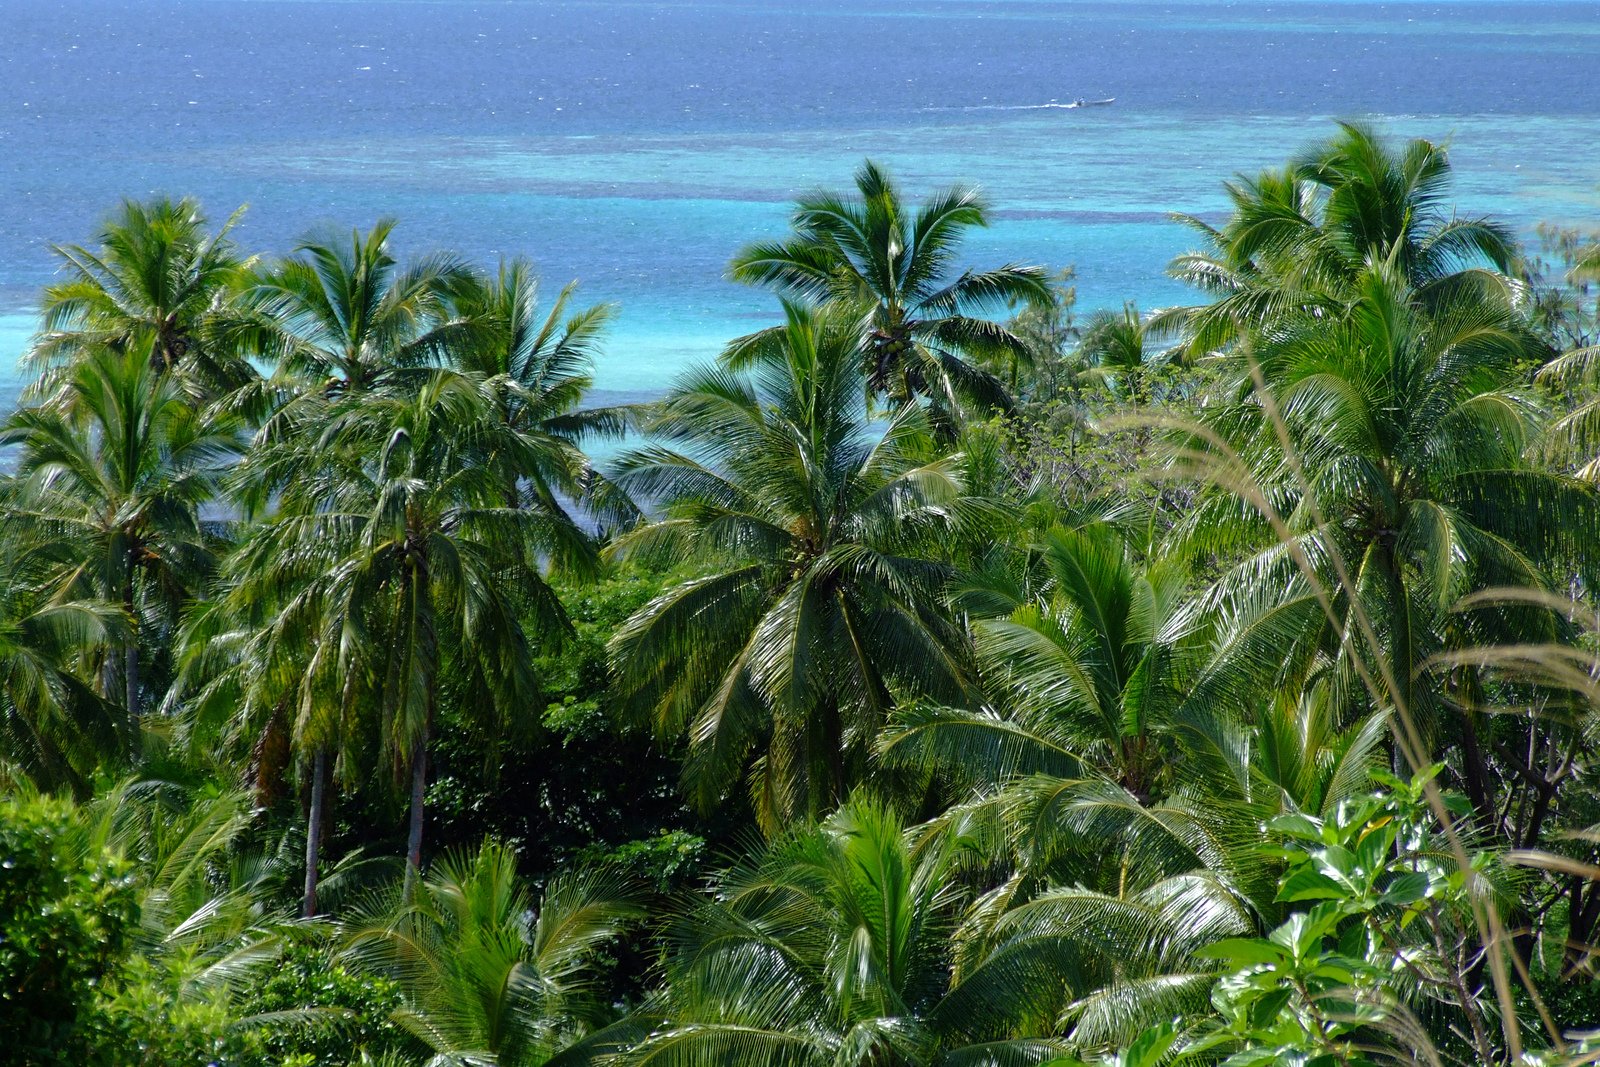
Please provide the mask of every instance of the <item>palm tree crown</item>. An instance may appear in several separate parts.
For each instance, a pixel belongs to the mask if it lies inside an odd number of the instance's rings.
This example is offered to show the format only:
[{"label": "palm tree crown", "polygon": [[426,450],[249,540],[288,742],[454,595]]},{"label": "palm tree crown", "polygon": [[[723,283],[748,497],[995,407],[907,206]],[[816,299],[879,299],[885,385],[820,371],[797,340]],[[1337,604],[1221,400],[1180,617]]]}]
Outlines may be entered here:
[{"label": "palm tree crown", "polygon": [[197,411],[176,375],[160,371],[141,348],[122,353],[104,347],[86,354],[70,371],[51,404],[17,410],[0,431],[0,444],[21,445],[18,473],[28,481],[20,511],[29,521],[73,546],[78,555],[68,572],[70,586],[123,608],[130,628],[120,668],[107,663],[106,680],[120,673],[126,710],[136,715],[140,707],[139,632],[175,624],[179,608],[213,567],[213,544],[201,525],[201,509],[216,496],[225,466],[243,452],[242,430],[236,421],[211,409]]},{"label": "palm tree crown", "polygon": [[1010,1038],[987,1012],[950,1010],[950,944],[969,899],[957,876],[954,851],[948,839],[914,844],[896,819],[880,807],[855,799],[816,827],[791,834],[721,876],[705,898],[670,930],[667,988],[657,1010],[665,1019],[627,1056],[640,1067],[687,1067],[731,1063],[789,1067],[986,1063],[1039,1064],[1064,1049],[1048,1037]]},{"label": "palm tree crown", "polygon": [[464,263],[450,255],[427,256],[402,269],[388,245],[395,221],[381,218],[366,235],[354,230],[344,241],[333,236],[308,240],[299,246],[297,254],[257,277],[245,293],[250,339],[261,353],[276,363],[279,374],[303,388],[309,386],[358,392],[442,361],[446,345],[465,332],[465,326],[450,313],[449,296],[471,273]]},{"label": "palm tree crown", "polygon": [[236,211],[217,233],[207,233],[206,221],[196,200],[125,201],[101,232],[98,252],[77,245],[53,247],[68,278],[46,289],[42,330],[30,353],[31,360],[48,368],[68,365],[96,347],[144,351],[158,370],[177,371],[193,393],[214,398],[255,378],[255,371],[223,341],[230,303],[250,264],[239,256],[228,236],[244,210]]},{"label": "palm tree crown", "polygon": [[516,874],[516,854],[503,844],[487,840],[474,854],[452,853],[441,858],[408,901],[401,893],[380,894],[352,923],[345,954],[369,972],[395,980],[404,1002],[394,1018],[445,1062],[490,1062],[507,1067],[538,1067],[604,1019],[605,1007],[593,998],[591,985],[599,952],[641,914],[632,892],[616,878],[600,872],[574,872],[552,882],[536,902]]},{"label": "palm tree crown", "polygon": [[1174,350],[1159,350],[1154,347],[1161,338],[1165,327],[1164,318],[1143,316],[1131,302],[1119,311],[1101,310],[1091,315],[1082,327],[1078,355],[1089,371],[1107,381],[1115,392],[1135,404],[1149,403],[1153,399],[1150,376],[1175,355]]},{"label": "palm tree crown", "polygon": [[[973,315],[977,311],[1021,302],[1044,303],[1050,298],[1047,275],[1041,268],[1011,264],[987,271],[965,270],[952,279],[950,273],[963,230],[988,225],[987,205],[975,188],[957,185],[934,196],[912,212],[885,173],[869,160],[856,174],[857,199],[821,192],[800,199],[792,215],[793,239],[751,245],[736,255],[729,270],[736,280],[768,287],[789,298],[838,300],[871,308],[873,332],[864,353],[867,388],[896,407],[918,396],[931,396],[942,411],[955,418],[964,402],[990,408],[1009,404],[1001,383],[970,360],[1000,362],[1007,351],[1026,357],[1026,345],[997,323]],[[734,344],[733,356],[757,338]]]},{"label": "palm tree crown", "polygon": [[[566,620],[539,571],[537,552],[564,549],[566,534],[541,513],[507,505],[501,470],[527,468],[538,447],[497,419],[493,395],[481,380],[449,369],[430,372],[415,395],[370,394],[342,399],[316,439],[284,442],[281,461],[261,455],[264,464],[282,463],[298,472],[278,499],[278,513],[244,548],[236,569],[250,577],[239,596],[290,606],[312,626],[311,660],[300,681],[302,715],[332,716],[340,724],[300,731],[321,744],[374,741],[397,769],[410,766],[412,818],[408,852],[413,872],[419,869],[428,744],[437,716],[442,675],[447,661],[463,689],[460,710],[474,725],[488,729],[528,708],[532,690],[527,630],[532,625],[562,627]],[[306,641],[302,628],[278,630],[285,641]]]},{"label": "palm tree crown", "polygon": [[664,401],[645,429],[666,444],[633,450],[619,464],[617,482],[661,508],[661,518],[620,539],[618,552],[670,560],[703,562],[708,572],[669,590],[628,622],[612,643],[623,690],[667,732],[689,730],[691,755],[685,774],[703,804],[714,800],[758,749],[753,791],[766,826],[833,806],[860,774],[896,683],[950,697],[966,685],[956,636],[938,608],[946,572],[930,539],[958,524],[967,498],[958,476],[959,458],[930,454],[927,420],[917,405],[906,405],[881,424],[870,419],[861,385],[862,324],[844,310],[815,311],[788,304],[782,344],[751,374],[709,368],[687,375]]},{"label": "palm tree crown", "polygon": [[[108,644],[119,623],[113,609],[77,590],[59,590],[60,571],[73,565],[71,548],[51,538],[40,538],[24,517],[12,516],[0,528],[0,753],[0,786],[13,788],[24,778],[45,789],[85,789],[96,767],[108,754],[127,750],[126,719],[79,680],[74,669],[78,658]],[[18,487],[8,484],[2,490],[9,493]]]},{"label": "palm tree crown", "polygon": [[1420,138],[1395,151],[1370,127],[1342,122],[1339,135],[1281,169],[1226,184],[1234,212],[1220,229],[1190,217],[1180,217],[1201,234],[1208,249],[1178,257],[1171,273],[1218,298],[1211,306],[1182,311],[1192,332],[1191,348],[1196,354],[1216,348],[1244,331],[1269,325],[1278,315],[1314,307],[1335,318],[1360,292],[1359,277],[1381,264],[1401,278],[1414,299],[1423,304],[1464,285],[1497,287],[1515,257],[1515,243],[1507,228],[1491,220],[1458,218],[1445,207],[1452,174],[1446,150]]},{"label": "palm tree crown", "polygon": [[[571,523],[563,500],[593,505],[600,518],[614,521],[636,519],[636,511],[607,486],[579,447],[588,437],[620,435],[626,424],[625,414],[615,409],[585,409],[582,404],[593,383],[594,365],[602,337],[616,310],[608,303],[572,309],[575,283],[565,286],[546,311],[539,307],[539,284],[530,264],[519,259],[502,265],[494,277],[475,276],[457,285],[451,301],[454,317],[471,329],[447,349],[451,366],[482,378],[493,397],[499,420],[537,448],[524,449],[523,457],[537,462],[505,472],[508,504],[522,503]],[[574,550],[584,551],[588,541],[573,527]]]},{"label": "palm tree crown", "polygon": [[[1359,657],[1380,656],[1393,666],[1396,704],[1410,708],[1433,690],[1416,679],[1427,658],[1495,614],[1452,616],[1453,604],[1476,589],[1504,585],[1547,587],[1551,567],[1579,558],[1576,547],[1600,519],[1593,491],[1577,481],[1530,464],[1525,453],[1540,425],[1540,407],[1521,383],[1520,365],[1539,347],[1513,305],[1473,289],[1457,290],[1424,311],[1405,279],[1381,269],[1362,275],[1345,318],[1331,322],[1311,309],[1285,316],[1232,367],[1233,403],[1221,405],[1207,418],[1216,438],[1200,445],[1200,470],[1226,487],[1187,517],[1186,532],[1208,546],[1257,547],[1222,584],[1235,590],[1264,581],[1290,586],[1298,564],[1351,597],[1335,613],[1354,612],[1326,638],[1337,661],[1348,670]],[[1382,647],[1373,649],[1355,624],[1361,612],[1373,618]]]}]

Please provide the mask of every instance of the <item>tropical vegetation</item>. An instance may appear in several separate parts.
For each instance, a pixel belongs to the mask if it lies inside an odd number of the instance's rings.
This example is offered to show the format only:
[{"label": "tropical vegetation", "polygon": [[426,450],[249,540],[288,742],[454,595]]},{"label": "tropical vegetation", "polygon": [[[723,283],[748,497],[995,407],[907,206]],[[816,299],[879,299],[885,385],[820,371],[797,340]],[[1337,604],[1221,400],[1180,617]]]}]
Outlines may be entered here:
[{"label": "tropical vegetation", "polygon": [[870,161],[848,191],[805,194],[782,234],[733,253],[729,278],[774,292],[771,326],[736,339],[648,403],[592,404],[613,309],[565,287],[547,299],[528,261],[404,254],[396,222],[312,235],[283,255],[249,253],[189,199],[123,203],[89,244],[64,246],[26,365],[35,377],[0,430],[0,1062],[335,1067],[358,1064],[640,1067],[999,1067],[1591,1063],[1600,1057],[1600,603],[1599,236],[1545,226],[1532,236],[1455,212],[1446,150],[1344,123],[1281,168],[1226,183],[1227,217],[1184,220],[1198,244],[1170,267],[1196,294],[1186,307],[1077,309],[1070,267],[966,265],[959,239],[992,216],[977,188],[959,184],[915,202]]}]

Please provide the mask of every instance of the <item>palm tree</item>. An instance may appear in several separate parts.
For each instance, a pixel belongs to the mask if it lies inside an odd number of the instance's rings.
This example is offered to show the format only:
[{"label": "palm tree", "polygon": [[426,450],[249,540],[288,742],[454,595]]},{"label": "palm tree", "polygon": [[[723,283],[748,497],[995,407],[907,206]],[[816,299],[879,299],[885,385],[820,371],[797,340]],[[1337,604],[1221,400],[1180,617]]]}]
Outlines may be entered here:
[{"label": "palm tree", "polygon": [[1281,917],[1275,867],[1256,852],[1266,822],[1282,812],[1328,814],[1367,787],[1388,728],[1381,713],[1341,728],[1303,648],[1320,610],[1305,588],[1218,610],[1179,597],[1178,573],[1139,574],[1101,527],[1051,539],[1050,575],[1037,601],[1003,619],[978,622],[980,660],[996,680],[993,706],[976,711],[912,708],[899,714],[879,744],[887,766],[933,768],[969,794],[931,825],[959,836],[974,855],[963,864],[994,888],[968,911],[947,1009],[953,1018],[996,1018],[1027,1032],[1063,1032],[1078,1050],[1124,1046],[1142,1028],[1181,1015],[1203,1014],[1217,971],[1202,951],[1219,937],[1269,930]]},{"label": "palm tree", "polygon": [[[1547,587],[1553,568],[1588,567],[1581,545],[1595,517],[1592,496],[1574,482],[1531,466],[1522,454],[1543,414],[1518,382],[1519,365],[1543,363],[1546,353],[1524,317],[1520,291],[1507,276],[1515,251],[1505,228],[1487,220],[1454,218],[1444,202],[1451,170],[1443,151],[1421,140],[1394,151],[1366,128],[1346,124],[1339,136],[1281,171],[1230,187],[1236,213],[1220,230],[1206,229],[1211,252],[1179,259],[1174,272],[1220,296],[1210,307],[1180,311],[1192,332],[1191,351],[1230,346],[1221,361],[1225,402],[1212,407],[1193,459],[1201,475],[1225,486],[1190,514],[1184,528],[1194,547],[1247,558],[1218,586],[1233,591],[1282,583],[1295,571],[1311,573],[1327,599],[1319,637],[1341,717],[1392,704],[1416,759],[1426,759],[1437,710],[1459,707],[1462,784],[1488,825],[1495,823],[1477,731],[1473,671],[1458,672],[1446,686],[1421,685],[1416,672],[1434,655],[1453,645],[1549,633],[1554,619],[1532,611],[1449,613],[1462,594],[1490,584]],[[1552,376],[1581,371],[1582,357],[1551,369]],[[1581,432],[1582,413],[1563,428]]]},{"label": "palm tree", "polygon": [[538,553],[551,547],[548,523],[540,513],[505,505],[503,469],[532,469],[539,444],[509,430],[495,415],[493,395],[479,379],[439,369],[426,377],[415,395],[370,394],[342,399],[317,438],[283,443],[284,461],[263,450],[262,465],[290,464],[302,474],[284,487],[277,515],[248,542],[235,566],[254,583],[248,596],[290,608],[293,623],[273,631],[285,641],[304,643],[306,626],[314,631],[299,701],[301,716],[356,717],[356,725],[310,730],[317,745],[370,743],[371,731],[350,740],[350,731],[370,722],[378,747],[399,768],[409,768],[410,808],[407,854],[411,881],[420,870],[429,740],[437,718],[443,671],[447,660],[461,687],[460,712],[475,725],[487,728],[532,705],[527,617],[546,627],[564,627],[565,615],[538,570]]},{"label": "palm tree", "polygon": [[[1009,264],[990,271],[965,270],[953,278],[949,274],[963,230],[988,225],[988,206],[976,189],[958,185],[935,195],[913,213],[884,172],[868,160],[856,174],[857,199],[821,192],[800,199],[791,217],[795,236],[786,241],[757,243],[738,252],[729,269],[734,280],[768,287],[788,299],[830,299],[871,308],[872,335],[862,354],[867,366],[865,387],[897,408],[920,396],[931,396],[939,411],[953,420],[967,403],[983,408],[1008,407],[1010,402],[1000,382],[972,361],[1002,362],[1005,354],[1027,355],[1026,345],[1002,326],[974,314],[985,308],[1050,301],[1048,278],[1042,268]],[[737,365],[746,351],[761,344],[762,334],[735,342],[728,355]]]},{"label": "palm tree", "polygon": [[1164,330],[1164,319],[1141,316],[1136,306],[1129,302],[1121,311],[1102,310],[1092,314],[1082,328],[1078,356],[1090,372],[1105,380],[1113,390],[1134,405],[1147,405],[1154,399],[1149,375],[1173,358],[1175,352],[1152,350]]},{"label": "palm tree", "polygon": [[[970,898],[959,880],[956,851],[948,838],[917,844],[886,809],[854,799],[816,827],[791,833],[720,876],[702,900],[669,929],[665,985],[646,1011],[662,1019],[623,1059],[635,1067],[681,1067],[733,1063],[791,1067],[982,1063],[1037,1064],[1057,1056],[1066,1045],[1051,1035],[1009,1034],[990,1012],[959,1013],[949,1009],[961,990],[950,991],[952,946]],[[1028,996],[1021,981],[1009,991]]]},{"label": "palm tree", "polygon": [[1395,151],[1371,127],[1345,122],[1332,140],[1307,152],[1283,169],[1226,184],[1234,213],[1219,229],[1187,215],[1179,217],[1200,233],[1208,248],[1175,259],[1170,272],[1218,299],[1207,307],[1180,309],[1162,318],[1186,321],[1191,333],[1191,353],[1202,354],[1235,339],[1241,332],[1266,327],[1286,312],[1313,311],[1336,317],[1359,296],[1361,276],[1381,262],[1402,279],[1412,298],[1424,306],[1462,287],[1500,288],[1516,255],[1514,238],[1505,227],[1491,220],[1457,218],[1444,203],[1452,175],[1445,149],[1419,138]]},{"label": "palm tree", "polygon": [[[986,681],[986,704],[968,710],[915,705],[899,710],[877,744],[886,766],[940,769],[949,780],[979,793],[1032,775],[1106,780],[1145,804],[1190,784],[1233,780],[1248,791],[1252,779],[1271,784],[1294,803],[1320,810],[1329,786],[1322,777],[1347,737],[1330,717],[1318,679],[1320,606],[1304,580],[1244,591],[1191,590],[1192,575],[1181,556],[1139,560],[1123,535],[1103,522],[1052,529],[1027,550],[1033,566],[1021,581],[968,576],[956,584],[951,603],[972,618],[979,672]],[[1323,760],[1316,774],[1305,768],[1306,760]]]},{"label": "palm tree", "polygon": [[964,811],[936,823],[906,828],[883,807],[855,797],[819,825],[793,831],[717,877],[704,898],[668,929],[665,984],[640,1013],[653,1020],[649,1033],[622,1058],[637,1067],[738,1063],[773,1065],[953,1065],[969,1063],[1038,1064],[1071,1049],[1125,1042],[1148,1019],[1203,1008],[1217,968],[1194,955],[1216,939],[1257,929],[1247,898],[1196,859],[1193,833],[1203,822],[1172,813],[1125,818],[1138,804],[1086,791],[1061,817],[1078,833],[1099,831],[1098,848],[1123,864],[1124,883],[1113,893],[1005,872],[987,893],[971,889],[976,876],[989,874],[976,847],[986,829],[985,811]]},{"label": "palm tree", "polygon": [[0,782],[10,783],[19,774],[45,790],[66,787],[82,792],[103,760],[129,748],[125,721],[73,672],[78,661],[109,642],[119,623],[113,608],[56,588],[61,568],[71,565],[70,553],[59,542],[34,538],[24,522],[10,516],[0,523]]},{"label": "palm tree", "polygon": [[241,208],[214,234],[208,232],[204,216],[194,199],[158,199],[143,203],[127,200],[103,228],[97,252],[78,246],[52,246],[68,278],[45,289],[42,329],[29,354],[30,360],[48,370],[35,391],[45,392],[56,379],[53,373],[99,348],[145,351],[157,371],[174,371],[195,396],[214,398],[255,378],[255,371],[221,340],[222,326],[228,316],[228,304],[251,263],[240,257],[228,236],[245,209]]},{"label": "palm tree", "polygon": [[[611,494],[579,447],[588,436],[621,434],[626,424],[625,414],[614,409],[586,409],[581,406],[593,383],[594,363],[603,334],[614,314],[614,305],[602,304],[574,310],[571,306],[576,283],[565,286],[546,312],[539,307],[539,285],[529,262],[516,260],[502,265],[495,278],[474,278],[458,286],[451,300],[455,319],[474,325],[470,334],[449,348],[450,363],[461,371],[484,378],[493,392],[499,417],[509,428],[541,444],[541,463],[526,470],[507,469],[507,504],[526,503],[572,525],[575,549],[581,552],[587,547],[561,502],[581,499],[599,505],[603,518],[631,520],[638,514]],[[608,501],[623,505],[617,514],[605,512]]]},{"label": "palm tree", "polygon": [[333,236],[305,240],[291,257],[258,274],[246,288],[239,331],[241,339],[274,363],[280,385],[295,392],[363,392],[402,376],[414,385],[422,369],[445,362],[447,346],[463,338],[469,326],[451,314],[450,294],[472,276],[465,264],[449,255],[427,256],[402,269],[388,245],[396,221],[382,218],[365,234],[354,230],[346,241]]},{"label": "palm tree", "polygon": [[1576,261],[1573,268],[1573,273],[1576,278],[1591,279],[1600,278],[1600,245],[1593,245],[1584,252]]},{"label": "palm tree", "polygon": [[113,678],[121,677],[126,714],[136,718],[141,711],[140,640],[151,643],[213,567],[213,544],[201,524],[201,509],[215,497],[224,467],[243,450],[238,424],[225,414],[195,408],[176,375],[159,370],[147,351],[136,349],[123,353],[103,348],[87,351],[66,373],[58,395],[50,404],[19,409],[0,430],[0,445],[21,446],[17,472],[27,481],[17,511],[43,535],[59,538],[74,556],[60,581],[68,598],[87,596],[121,606],[126,623],[120,666],[108,651],[102,673],[104,697],[113,698]]},{"label": "palm tree", "polygon": [[320,624],[316,557],[294,562],[274,560],[266,569],[248,541],[226,558],[209,597],[190,606],[177,639],[177,671],[162,709],[175,722],[175,737],[192,764],[217,766],[226,775],[241,767],[257,808],[268,809],[277,801],[296,762],[309,782],[302,916],[309,919],[318,913],[319,863],[327,817],[328,791],[337,759],[357,760],[352,750],[368,740],[331,670],[315,670]]},{"label": "palm tree", "polygon": [[931,826],[939,832],[959,832],[977,847],[969,865],[983,857],[991,889],[971,905],[956,936],[951,988],[934,1017],[971,1038],[994,1032],[1057,1035],[1076,1050],[1122,1047],[1147,1025],[1181,1016],[1204,1014],[1217,969],[1201,952],[1220,938],[1256,932],[1275,911],[1273,869],[1251,850],[1261,807],[1200,787],[1148,805],[1105,780],[1064,780],[1041,775],[953,809]]},{"label": "palm tree", "polygon": [[906,404],[881,423],[870,418],[862,385],[862,323],[842,309],[819,311],[786,304],[787,325],[761,366],[743,375],[713,367],[686,374],[646,423],[645,432],[663,443],[636,449],[620,459],[615,480],[625,489],[657,504],[661,517],[618,539],[614,554],[697,565],[701,571],[653,600],[624,625],[610,644],[621,693],[665,734],[689,733],[685,779],[702,807],[713,804],[754,756],[752,790],[763,826],[773,832],[791,818],[818,813],[840,801],[865,770],[871,744],[898,687],[951,699],[968,685],[958,634],[940,603],[946,574],[933,539],[956,530],[971,502],[957,476],[959,457],[930,457],[927,419],[918,405]]},{"label": "palm tree", "polygon": [[1322,213],[1321,228],[1350,273],[1368,262],[1379,259],[1392,263],[1413,289],[1424,290],[1465,270],[1487,267],[1505,273],[1517,256],[1515,239],[1507,227],[1487,218],[1460,219],[1444,204],[1452,174],[1446,150],[1422,139],[1411,140],[1399,153],[1390,149],[1373,129],[1349,122],[1340,124],[1341,134],[1300,160],[1296,169],[1327,192]]},{"label": "palm tree", "polygon": [[[1324,621],[1314,640],[1333,665],[1344,716],[1376,704],[1398,709],[1414,745],[1428,744],[1437,711],[1468,698],[1452,690],[1471,681],[1464,674],[1442,687],[1422,683],[1428,659],[1459,643],[1480,644],[1492,633],[1522,641],[1551,630],[1550,614],[1494,608],[1465,613],[1451,611],[1461,597],[1488,586],[1548,587],[1554,567],[1589,570],[1582,546],[1598,531],[1600,501],[1584,483],[1529,464],[1524,454],[1542,414],[1521,384],[1519,367],[1539,347],[1514,307],[1465,288],[1424,310],[1403,278],[1379,269],[1364,276],[1344,318],[1333,322],[1310,311],[1282,316],[1233,371],[1233,402],[1210,414],[1208,434],[1188,457],[1197,472],[1223,487],[1185,520],[1191,543],[1229,552],[1251,550],[1217,587],[1222,599],[1246,589],[1279,586],[1302,572],[1325,590]],[[1455,762],[1469,796],[1484,804],[1483,770],[1471,714],[1461,721],[1464,757]]]},{"label": "palm tree", "polygon": [[[1551,426],[1551,443],[1560,459],[1575,459],[1579,476],[1591,481],[1600,480],[1600,398],[1590,396],[1579,401]],[[1541,367],[1537,375],[1540,381],[1562,387],[1593,383],[1600,371],[1600,345],[1580,345],[1557,356]],[[1573,283],[1600,279],[1600,245],[1594,245],[1573,256],[1568,278]]]},{"label": "palm tree", "polygon": [[[137,950],[144,960],[163,972],[181,1004],[212,1005],[240,1000],[270,972],[283,946],[280,935],[290,917],[277,909],[272,898],[281,873],[277,854],[252,850],[248,841],[255,822],[247,794],[208,787],[186,789],[162,782],[131,779],[119,783],[76,810],[79,835],[73,845],[92,855],[115,855],[124,861],[138,900]],[[252,1020],[236,1019],[241,1028]]]},{"label": "palm tree", "polygon": [[[1193,679],[1195,654],[1179,604],[1188,574],[1172,564],[1139,568],[1121,537],[1108,526],[1094,524],[1079,529],[1053,529],[1036,549],[1042,574],[1035,595],[1006,605],[996,589],[984,589],[981,606],[972,586],[957,591],[955,606],[988,614],[974,622],[979,665],[1003,714],[910,708],[879,743],[892,762],[916,759],[963,763],[970,776],[988,782],[1005,781],[1024,766],[1079,774],[1092,767],[1137,795],[1149,797],[1162,778],[1172,752],[1162,738],[1176,727],[1185,684]],[[1041,764],[1036,755],[1023,757],[1017,746],[1052,750],[1057,758]]]},{"label": "palm tree", "polygon": [[502,844],[486,840],[475,853],[450,854],[440,859],[408,901],[401,892],[386,894],[352,918],[344,955],[363,969],[396,982],[403,1002],[393,1019],[431,1049],[441,1062],[490,1062],[507,1067],[538,1067],[604,1021],[605,1007],[594,995],[597,956],[642,913],[633,893],[613,877],[594,871],[570,872],[554,879],[536,904],[516,873],[516,853]]}]

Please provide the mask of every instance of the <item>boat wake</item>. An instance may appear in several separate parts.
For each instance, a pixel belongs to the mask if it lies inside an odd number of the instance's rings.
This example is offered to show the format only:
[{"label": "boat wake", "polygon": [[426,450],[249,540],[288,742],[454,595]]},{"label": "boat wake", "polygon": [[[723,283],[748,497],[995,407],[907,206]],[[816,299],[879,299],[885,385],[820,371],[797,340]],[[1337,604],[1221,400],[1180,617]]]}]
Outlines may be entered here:
[{"label": "boat wake", "polygon": [[1007,105],[996,104],[957,106],[931,106],[920,109],[925,112],[969,112],[1039,110],[1044,109],[1061,109],[1068,110],[1113,103],[1115,98],[1100,100],[1077,100],[1066,102],[1052,102],[1033,104]]},{"label": "boat wake", "polygon": [[1055,109],[1070,109],[1074,107],[1073,103],[1066,103],[1049,102],[1049,103],[1017,105],[981,105],[959,106],[931,106],[920,109],[927,112],[950,111],[968,112]]}]

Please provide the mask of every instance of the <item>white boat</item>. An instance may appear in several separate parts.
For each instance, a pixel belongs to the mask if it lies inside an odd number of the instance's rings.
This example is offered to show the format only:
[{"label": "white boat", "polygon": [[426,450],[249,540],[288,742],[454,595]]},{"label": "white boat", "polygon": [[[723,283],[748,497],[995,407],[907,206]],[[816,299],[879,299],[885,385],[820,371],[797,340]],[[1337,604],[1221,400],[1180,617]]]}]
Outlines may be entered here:
[{"label": "white boat", "polygon": [[1081,98],[1077,99],[1066,105],[1068,109],[1109,105],[1115,103],[1115,97],[1103,99],[1091,100]]}]

